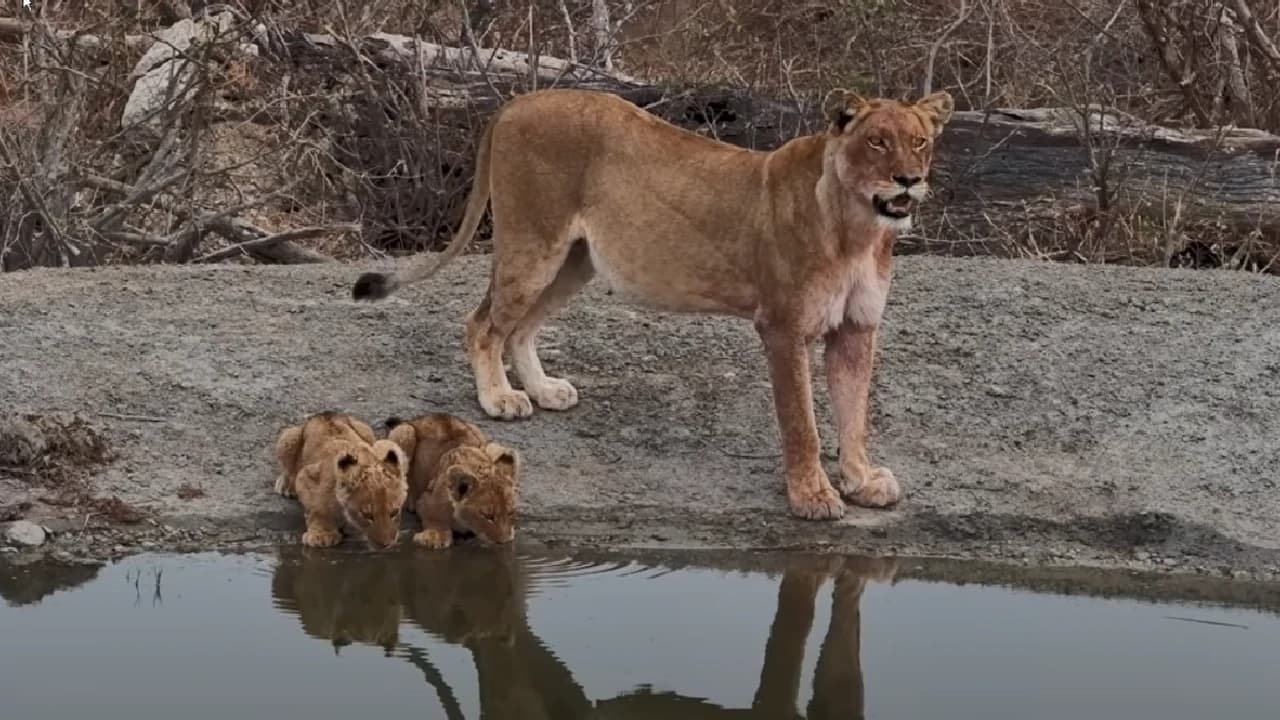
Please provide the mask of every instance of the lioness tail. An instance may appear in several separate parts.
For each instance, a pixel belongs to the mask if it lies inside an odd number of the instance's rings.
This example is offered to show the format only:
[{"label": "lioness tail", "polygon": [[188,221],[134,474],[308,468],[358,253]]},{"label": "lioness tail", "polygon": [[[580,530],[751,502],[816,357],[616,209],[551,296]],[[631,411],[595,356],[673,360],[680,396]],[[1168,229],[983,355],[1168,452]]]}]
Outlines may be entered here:
[{"label": "lioness tail", "polygon": [[477,151],[473,184],[467,203],[464,218],[455,236],[437,262],[433,263],[431,257],[425,254],[416,259],[406,267],[394,273],[366,272],[357,279],[351,292],[354,300],[377,300],[385,298],[403,286],[424,280],[432,276],[465,250],[474,237],[490,197],[490,161],[493,130],[501,113],[500,109],[493,114],[486,126]]}]

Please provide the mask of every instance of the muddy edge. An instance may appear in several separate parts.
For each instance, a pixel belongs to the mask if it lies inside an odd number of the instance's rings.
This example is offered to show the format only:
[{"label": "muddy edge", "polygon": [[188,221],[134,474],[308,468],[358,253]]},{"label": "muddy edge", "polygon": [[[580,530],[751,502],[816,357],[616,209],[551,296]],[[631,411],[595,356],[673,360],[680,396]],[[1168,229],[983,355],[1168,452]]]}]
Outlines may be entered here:
[{"label": "muddy edge", "polygon": [[[1280,307],[1280,281],[1241,273],[1075,266],[986,259],[899,258],[882,333],[873,400],[871,454],[901,477],[907,498],[893,511],[852,509],[841,523],[804,523],[786,515],[769,387],[758,343],[746,321],[657,313],[622,305],[596,280],[541,336],[547,370],[575,381],[583,402],[568,413],[537,412],[530,421],[490,422],[479,410],[461,344],[462,316],[476,304],[487,280],[488,258],[468,256],[434,279],[378,304],[354,304],[349,287],[361,271],[392,267],[390,262],[282,267],[147,267],[33,271],[0,275],[1,407],[20,412],[80,411],[104,431],[119,458],[93,475],[94,490],[145,510],[149,518],[129,526],[35,501],[28,516],[55,531],[45,551],[97,557],[144,549],[229,548],[297,537],[298,508],[272,494],[271,440],[280,427],[318,409],[340,408],[370,419],[443,410],[472,420],[526,454],[521,541],[556,547],[798,549],[972,559],[1024,565],[1139,569],[1251,579],[1280,578],[1280,328],[1262,309]],[[819,364],[813,382],[829,472],[836,473],[834,434]],[[20,480],[0,474],[0,506],[39,496]]]}]

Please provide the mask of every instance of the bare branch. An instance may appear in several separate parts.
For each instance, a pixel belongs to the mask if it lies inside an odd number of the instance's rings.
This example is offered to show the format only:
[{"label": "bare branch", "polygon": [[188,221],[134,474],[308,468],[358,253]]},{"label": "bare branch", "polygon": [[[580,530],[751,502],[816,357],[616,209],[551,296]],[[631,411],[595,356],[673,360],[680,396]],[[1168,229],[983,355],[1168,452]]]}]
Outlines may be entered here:
[{"label": "bare branch", "polygon": [[934,71],[937,54],[947,40],[969,17],[976,6],[969,3],[969,0],[959,0],[958,16],[951,24],[947,26],[930,47],[927,58],[924,78],[922,82],[920,94],[923,97],[932,93]]},{"label": "bare branch", "polygon": [[[306,239],[323,235],[341,232],[358,232],[360,226],[353,224],[337,226],[318,226],[298,228],[271,234],[266,236],[240,242],[227,248],[203,255],[192,260],[193,263],[204,263],[217,262],[239,256],[251,256],[255,251],[261,252],[287,241]],[[221,221],[213,224],[219,227],[228,227]]]}]

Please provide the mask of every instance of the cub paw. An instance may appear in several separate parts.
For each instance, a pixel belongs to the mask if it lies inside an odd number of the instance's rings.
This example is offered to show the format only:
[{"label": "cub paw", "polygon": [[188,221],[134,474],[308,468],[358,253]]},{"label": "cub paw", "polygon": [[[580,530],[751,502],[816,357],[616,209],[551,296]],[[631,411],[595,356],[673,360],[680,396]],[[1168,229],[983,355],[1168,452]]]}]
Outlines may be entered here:
[{"label": "cub paw", "polygon": [[575,387],[567,380],[556,378],[547,378],[542,384],[525,388],[529,396],[542,409],[557,411],[567,410],[578,404],[578,393]]},{"label": "cub paw", "polygon": [[452,542],[452,534],[449,530],[433,529],[425,529],[413,536],[413,542],[418,545],[433,549],[439,549],[448,548]]},{"label": "cub paw", "polygon": [[335,530],[316,530],[312,529],[305,532],[302,538],[302,543],[308,547],[317,547],[321,548],[334,546],[340,543],[342,538],[341,533]]},{"label": "cub paw", "polygon": [[275,492],[280,495],[287,498],[292,498],[296,497],[296,492],[292,485],[284,474],[280,474],[275,478],[274,488]]},{"label": "cub paw", "polygon": [[788,478],[787,489],[789,507],[792,514],[803,519],[814,520],[833,520],[842,518],[846,512],[846,507],[840,496],[832,486],[825,473],[820,469],[800,477]]},{"label": "cub paw", "polygon": [[512,420],[531,416],[533,411],[532,404],[529,397],[525,392],[517,390],[490,393],[480,397],[480,404],[488,416],[494,419]]},{"label": "cub paw", "polygon": [[840,490],[843,497],[857,506],[872,508],[885,508],[895,505],[901,498],[901,489],[892,472],[887,467],[876,467],[868,470],[841,470],[844,476]]}]

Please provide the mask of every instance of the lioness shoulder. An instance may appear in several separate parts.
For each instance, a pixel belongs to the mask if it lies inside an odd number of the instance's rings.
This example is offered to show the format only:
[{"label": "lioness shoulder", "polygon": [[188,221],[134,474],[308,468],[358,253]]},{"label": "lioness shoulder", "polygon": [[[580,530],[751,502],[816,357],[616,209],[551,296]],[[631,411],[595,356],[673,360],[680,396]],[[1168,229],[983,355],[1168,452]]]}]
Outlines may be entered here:
[{"label": "lioness shoulder", "polygon": [[496,544],[511,542],[515,533],[517,494],[522,460],[515,450],[492,440],[477,426],[453,415],[437,413],[404,420],[395,417],[386,419],[388,438],[404,449],[409,459],[407,504],[420,518],[423,530],[414,536],[414,542],[428,547],[442,548],[451,545],[453,531],[473,534],[483,541]]},{"label": "lioness shoulder", "polygon": [[336,545],[341,541],[343,528],[352,530],[372,545],[390,548],[397,539],[402,509],[407,493],[407,453],[392,440],[376,439],[371,428],[361,420],[343,413],[328,411],[308,416],[302,424],[284,428],[277,437],[274,450],[281,469],[274,488],[285,497],[297,497],[304,508],[307,528],[301,540],[306,546],[320,547]]}]

